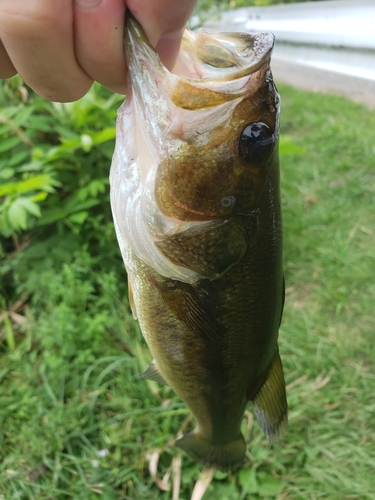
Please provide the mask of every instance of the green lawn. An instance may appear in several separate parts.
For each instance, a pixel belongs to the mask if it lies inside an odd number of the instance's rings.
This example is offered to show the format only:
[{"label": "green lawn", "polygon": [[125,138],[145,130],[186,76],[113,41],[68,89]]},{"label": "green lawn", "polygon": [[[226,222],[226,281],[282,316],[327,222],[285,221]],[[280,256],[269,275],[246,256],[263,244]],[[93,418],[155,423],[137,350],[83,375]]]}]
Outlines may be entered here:
[{"label": "green lawn", "polygon": [[[285,142],[301,147],[303,152],[282,155],[282,196],[284,211],[285,243],[286,305],[280,333],[280,348],[286,376],[290,414],[288,432],[280,444],[270,447],[256,423],[251,428],[248,448],[254,460],[232,474],[216,473],[203,500],[251,500],[255,499],[304,500],[328,499],[333,500],[373,499],[375,488],[375,318],[375,113],[343,98],[298,91],[281,85],[282,109],[281,129]],[[34,276],[35,294],[19,312],[28,319],[13,315],[12,321],[2,319],[0,337],[0,500],[116,499],[171,500],[171,492],[161,492],[150,475],[148,460],[154,450],[159,452],[158,476],[162,478],[179,452],[169,445],[188,416],[186,408],[169,389],[139,378],[150,357],[137,325],[131,317],[126,296],[126,274],[118,267],[104,266],[106,254],[94,257],[87,248],[75,251],[63,266],[54,260],[55,248]],[[202,468],[183,455],[180,500],[189,500]],[[3,268],[12,257],[3,260]],[[28,283],[17,284],[19,290]]]}]

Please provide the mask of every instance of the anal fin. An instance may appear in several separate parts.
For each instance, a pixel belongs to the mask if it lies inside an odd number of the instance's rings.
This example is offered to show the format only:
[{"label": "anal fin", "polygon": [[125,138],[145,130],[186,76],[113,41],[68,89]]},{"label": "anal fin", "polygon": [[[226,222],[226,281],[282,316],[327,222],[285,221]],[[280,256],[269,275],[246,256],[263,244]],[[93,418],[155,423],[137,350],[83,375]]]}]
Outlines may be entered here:
[{"label": "anal fin", "polygon": [[156,365],[155,360],[153,360],[149,365],[145,372],[141,375],[141,378],[150,380],[167,385],[168,385],[164,378],[159,371]]},{"label": "anal fin", "polygon": [[287,423],[287,414],[288,412],[282,363],[278,351],[275,356],[270,370],[267,379],[256,396],[252,401],[254,405],[254,413],[268,440],[273,443],[279,440],[284,434]]}]

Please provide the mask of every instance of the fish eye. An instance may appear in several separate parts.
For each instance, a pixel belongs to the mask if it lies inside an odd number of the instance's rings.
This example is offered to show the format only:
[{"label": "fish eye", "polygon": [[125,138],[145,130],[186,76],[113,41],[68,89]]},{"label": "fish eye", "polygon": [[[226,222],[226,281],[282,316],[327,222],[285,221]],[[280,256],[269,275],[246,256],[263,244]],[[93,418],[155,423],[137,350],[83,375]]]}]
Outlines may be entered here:
[{"label": "fish eye", "polygon": [[239,156],[255,163],[260,162],[266,158],[272,152],[276,139],[276,138],[269,126],[262,122],[254,122],[256,123],[249,124],[242,132],[240,136],[238,147]]}]

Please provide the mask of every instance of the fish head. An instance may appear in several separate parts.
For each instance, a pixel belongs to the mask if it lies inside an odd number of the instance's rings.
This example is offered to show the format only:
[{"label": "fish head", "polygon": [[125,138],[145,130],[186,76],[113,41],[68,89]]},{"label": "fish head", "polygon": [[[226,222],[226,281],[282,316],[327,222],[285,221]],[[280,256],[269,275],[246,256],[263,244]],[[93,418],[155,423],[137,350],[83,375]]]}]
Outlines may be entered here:
[{"label": "fish head", "polygon": [[269,64],[275,36],[268,32],[256,34],[230,33],[210,34],[201,30],[196,34],[187,30],[184,35],[178,60],[171,73],[162,64],[137,23],[131,19],[127,33],[128,39],[126,43],[132,92],[139,105],[138,115],[142,121],[141,132],[144,136],[143,155],[148,149],[148,156],[153,158],[145,168],[154,169],[153,186],[156,205],[165,216],[180,220],[208,220],[250,211],[255,208],[259,194],[270,169],[277,159],[277,149],[279,98],[273,82]]},{"label": "fish head", "polygon": [[170,271],[170,265],[158,251],[154,243],[199,223],[217,223],[239,215],[252,213],[257,208],[268,177],[278,164],[279,97],[270,72],[270,60],[275,37],[269,32],[255,34],[239,33],[227,33],[211,34],[201,30],[196,33],[186,30],[176,64],[172,71],[165,68],[137,21],[129,14],[126,21],[125,48],[128,67],[128,86],[127,99],[118,114],[116,145],[111,171],[111,202],[119,241],[124,240],[140,258],[154,267],[161,274],[185,279],[185,272]]}]

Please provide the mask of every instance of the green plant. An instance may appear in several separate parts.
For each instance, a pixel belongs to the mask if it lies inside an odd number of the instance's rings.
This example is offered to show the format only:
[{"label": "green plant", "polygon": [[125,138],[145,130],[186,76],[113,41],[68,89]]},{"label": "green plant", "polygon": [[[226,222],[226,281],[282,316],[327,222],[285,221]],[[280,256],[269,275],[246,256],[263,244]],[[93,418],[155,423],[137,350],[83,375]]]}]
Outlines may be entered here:
[{"label": "green plant", "polygon": [[112,259],[118,260],[109,204],[108,172],[114,145],[116,110],[123,98],[95,85],[84,98],[74,103],[64,104],[47,102],[25,87],[18,76],[0,86],[0,89],[0,222],[0,253],[6,262],[0,269],[1,280],[0,291],[7,300],[17,300],[14,291],[5,277],[12,273],[9,267],[14,260],[5,258],[27,248],[21,254],[15,269],[19,282],[30,280],[28,264],[32,263],[33,268],[42,268],[46,258],[52,254],[62,262],[67,262],[74,250],[85,244],[89,246],[91,254],[107,254],[107,263]]}]

